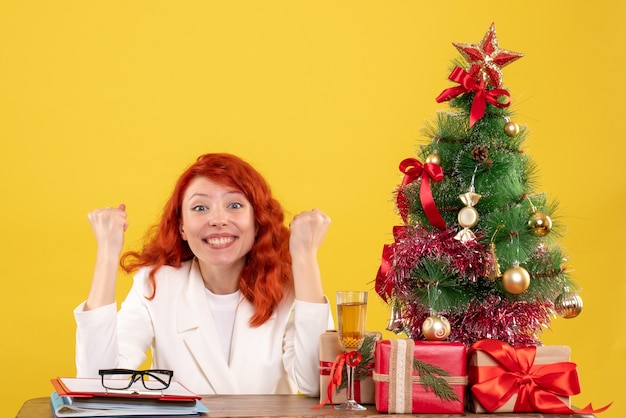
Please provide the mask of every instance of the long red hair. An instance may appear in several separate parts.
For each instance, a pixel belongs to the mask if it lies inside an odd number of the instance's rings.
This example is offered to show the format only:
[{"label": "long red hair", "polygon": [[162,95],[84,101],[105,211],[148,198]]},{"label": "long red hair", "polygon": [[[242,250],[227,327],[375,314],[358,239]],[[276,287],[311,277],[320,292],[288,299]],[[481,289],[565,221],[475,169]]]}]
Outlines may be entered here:
[{"label": "long red hair", "polygon": [[164,265],[180,267],[182,262],[192,259],[194,255],[186,241],[181,238],[180,229],[182,198],[189,184],[194,178],[202,176],[221,184],[233,187],[241,191],[252,204],[257,231],[256,239],[246,259],[239,283],[242,294],[255,308],[255,313],[250,320],[250,326],[259,326],[269,319],[275,308],[292,287],[293,282],[289,249],[289,230],[284,224],[284,214],[280,203],[272,197],[270,187],[261,175],[248,163],[233,155],[221,153],[204,154],[179,177],[172,194],[165,206],[160,222],[150,229],[142,250],[126,252],[121,259],[121,266],[129,273],[141,267],[151,267],[149,279],[153,287],[152,299],[157,292],[155,274]]}]

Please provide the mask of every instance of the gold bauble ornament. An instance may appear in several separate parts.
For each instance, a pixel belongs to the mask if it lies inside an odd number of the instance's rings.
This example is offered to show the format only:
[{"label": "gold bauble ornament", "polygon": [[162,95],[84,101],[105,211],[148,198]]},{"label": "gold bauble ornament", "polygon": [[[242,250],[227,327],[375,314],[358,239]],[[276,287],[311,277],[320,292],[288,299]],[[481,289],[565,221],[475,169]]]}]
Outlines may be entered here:
[{"label": "gold bauble ornament", "polygon": [[451,329],[449,321],[444,316],[438,315],[431,315],[423,322],[422,327],[422,332],[425,338],[430,341],[442,341],[447,339],[450,334]]},{"label": "gold bauble ornament", "polygon": [[425,162],[428,163],[439,165],[441,164],[441,159],[438,153],[435,151],[427,156]]},{"label": "gold bauble ornament", "polygon": [[535,235],[540,236],[545,236],[551,231],[552,227],[552,220],[548,215],[543,212],[539,211],[532,212],[532,214],[528,222],[529,227]]},{"label": "gold bauble ornament", "polygon": [[518,294],[522,293],[529,287],[530,283],[530,276],[527,270],[517,264],[514,264],[513,267],[508,268],[502,275],[502,282],[504,289],[508,292],[512,294]]},{"label": "gold bauble ornament", "polygon": [[511,121],[509,121],[505,123],[504,127],[504,131],[506,135],[510,137],[514,137],[518,135],[520,131],[519,125]]},{"label": "gold bauble ornament", "polygon": [[564,318],[569,319],[577,317],[581,312],[583,307],[583,303],[582,299],[579,295],[574,292],[566,291],[557,297],[554,302],[556,311],[558,315]]}]

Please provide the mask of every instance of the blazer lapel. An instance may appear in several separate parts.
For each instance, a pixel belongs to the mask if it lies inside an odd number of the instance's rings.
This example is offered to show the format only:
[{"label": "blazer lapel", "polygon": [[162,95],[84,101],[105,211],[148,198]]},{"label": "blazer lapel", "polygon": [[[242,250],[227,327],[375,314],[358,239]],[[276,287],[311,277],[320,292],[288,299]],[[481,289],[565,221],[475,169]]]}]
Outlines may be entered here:
[{"label": "blazer lapel", "polygon": [[187,281],[180,294],[177,316],[177,324],[178,332],[182,334],[185,343],[215,393],[222,394],[238,393],[238,388],[233,374],[224,358],[211,311],[206,300],[204,283],[201,276],[197,260],[193,260]]}]

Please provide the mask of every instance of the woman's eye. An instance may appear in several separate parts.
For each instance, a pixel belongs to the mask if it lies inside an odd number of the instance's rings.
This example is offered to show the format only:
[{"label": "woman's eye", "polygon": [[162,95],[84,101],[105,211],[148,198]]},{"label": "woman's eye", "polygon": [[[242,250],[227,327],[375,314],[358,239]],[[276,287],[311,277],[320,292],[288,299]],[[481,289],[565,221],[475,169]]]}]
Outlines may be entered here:
[{"label": "woman's eye", "polygon": [[197,206],[193,206],[192,209],[194,211],[204,211],[208,209],[206,206],[202,205],[195,205]]},{"label": "woman's eye", "polygon": [[244,206],[240,203],[236,202],[232,203],[228,206],[232,209],[238,209],[243,207]]}]

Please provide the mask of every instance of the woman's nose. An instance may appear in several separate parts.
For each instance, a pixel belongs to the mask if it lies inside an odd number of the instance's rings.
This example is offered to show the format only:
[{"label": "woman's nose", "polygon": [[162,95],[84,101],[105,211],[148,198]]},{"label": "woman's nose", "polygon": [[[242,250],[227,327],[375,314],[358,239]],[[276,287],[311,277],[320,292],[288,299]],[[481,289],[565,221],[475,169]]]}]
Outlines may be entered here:
[{"label": "woman's nose", "polygon": [[209,224],[212,226],[224,226],[228,223],[226,214],[224,210],[218,208],[214,208],[211,212],[209,216]]}]

